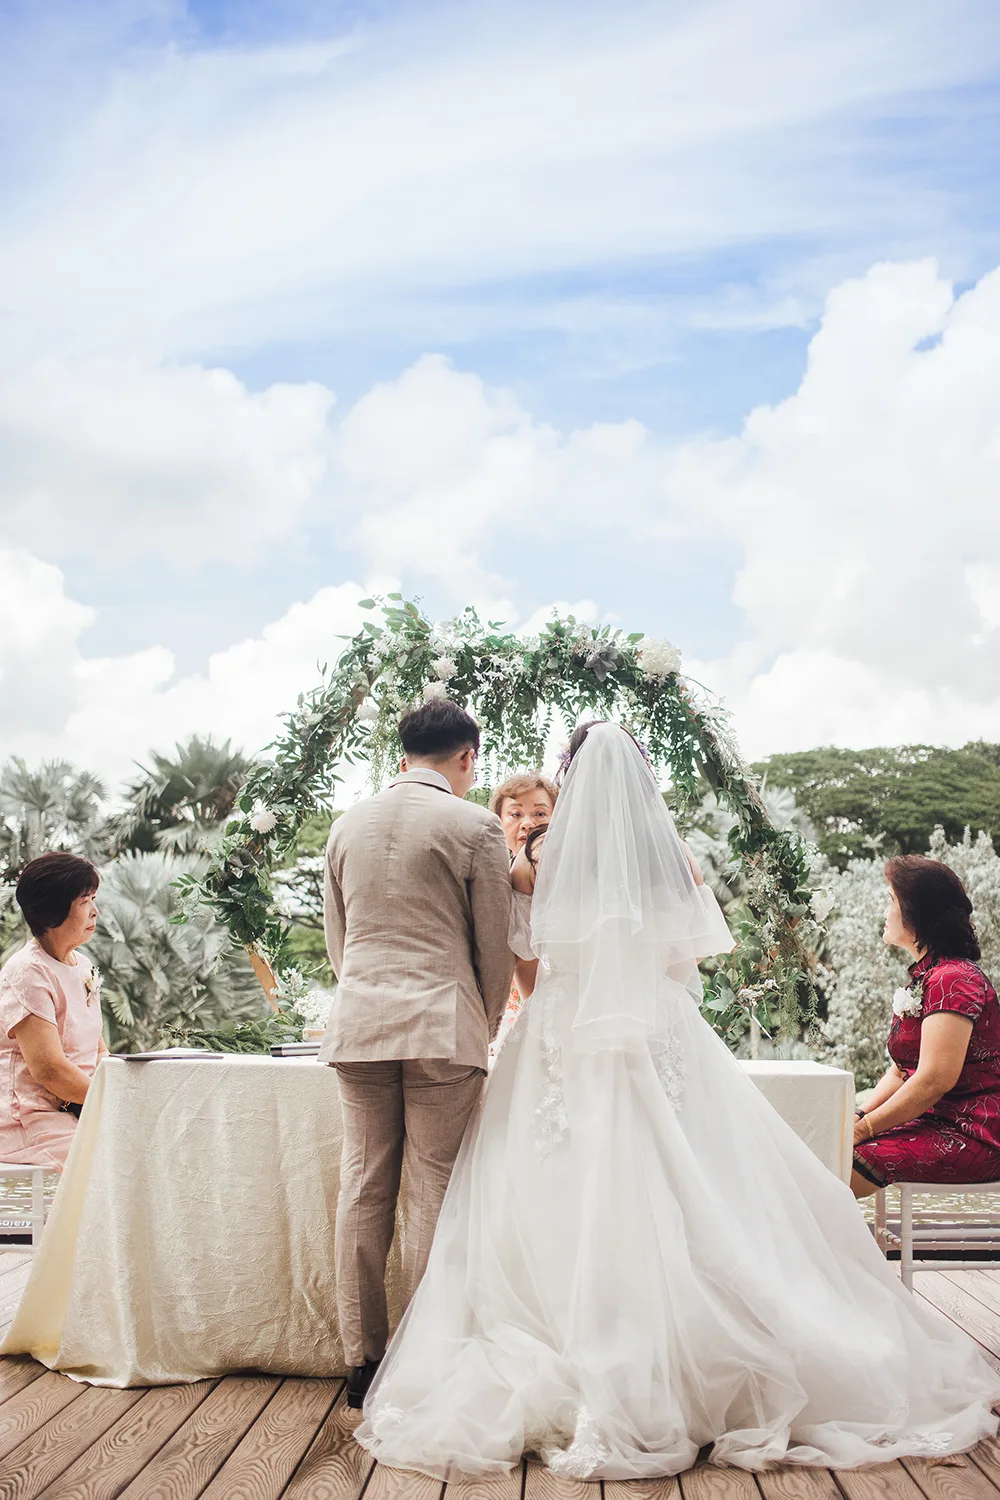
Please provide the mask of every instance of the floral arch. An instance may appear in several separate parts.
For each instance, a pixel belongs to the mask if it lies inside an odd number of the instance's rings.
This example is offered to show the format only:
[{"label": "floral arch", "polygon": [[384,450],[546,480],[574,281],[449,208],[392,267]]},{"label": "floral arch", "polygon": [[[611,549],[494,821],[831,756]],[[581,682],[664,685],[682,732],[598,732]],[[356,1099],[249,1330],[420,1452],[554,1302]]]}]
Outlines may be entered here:
[{"label": "floral arch", "polygon": [[402,710],[424,696],[445,693],[470,709],[480,723],[487,776],[540,764],[557,715],[569,731],[586,715],[617,719],[645,742],[652,764],[670,771],[673,807],[681,813],[699,799],[707,784],[736,819],[729,841],[745,892],[736,954],[706,980],[705,1014],[730,1041],[744,1030],[751,1015],[765,1027],[793,1032],[814,1012],[808,871],[802,840],[771,825],[754,776],[740,756],[725,709],[698,685],[680,676],[680,655],[668,642],[557,616],[530,640],[508,632],[497,622],[483,623],[472,608],[445,624],[432,624],[413,603],[395,594],[361,602],[373,614],[311,694],[301,695],[280,736],[249,774],[217,856],[197,891],[247,952],[275,1009],[294,997],[303,983],[286,956],[287,925],[270,891],[270,872],[293,843],[303,818],[330,805],[340,766],[368,762],[376,784],[401,753],[395,727]]}]

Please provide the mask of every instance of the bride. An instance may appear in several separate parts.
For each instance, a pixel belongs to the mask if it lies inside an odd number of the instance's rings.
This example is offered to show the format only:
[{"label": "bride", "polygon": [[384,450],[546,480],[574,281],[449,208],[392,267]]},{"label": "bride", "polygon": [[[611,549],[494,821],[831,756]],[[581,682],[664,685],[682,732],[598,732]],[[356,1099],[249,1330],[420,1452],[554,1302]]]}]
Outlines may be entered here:
[{"label": "bride", "polygon": [[530,927],[541,978],[498,1057],[479,1116],[471,1123],[446,1196],[427,1271],[369,1393],[357,1439],[384,1464],[450,1477],[508,1470],[529,1450],[558,1474],[596,1480],[675,1474],[693,1464],[704,1446],[712,1462],[756,1469],[774,1461],[841,1467],[964,1450],[998,1428],[990,1407],[1000,1383],[963,1336],[905,1291],[880,1254],[847,1186],[830,1174],[769,1106],[695,1007],[698,958],[733,947],[714,898],[696,881],[651,773],[631,736],[611,723],[576,731],[573,756],[539,861]]}]

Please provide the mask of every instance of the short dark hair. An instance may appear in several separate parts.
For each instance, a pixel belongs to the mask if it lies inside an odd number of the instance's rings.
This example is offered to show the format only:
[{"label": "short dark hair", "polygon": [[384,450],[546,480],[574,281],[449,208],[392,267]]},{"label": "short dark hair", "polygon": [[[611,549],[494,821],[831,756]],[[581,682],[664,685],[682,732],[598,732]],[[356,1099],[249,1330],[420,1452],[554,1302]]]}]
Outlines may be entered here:
[{"label": "short dark hair", "polygon": [[904,855],[889,859],[884,867],[886,876],[898,901],[904,926],[913,934],[917,944],[938,959],[960,958],[978,962],[981,952],[972,919],[972,903],[958,875],[944,863],[918,855]]},{"label": "short dark hair", "polygon": [[456,703],[447,698],[432,698],[406,713],[399,722],[398,731],[404,752],[409,757],[444,760],[464,749],[471,748],[478,753],[480,746],[480,732],[476,720]]},{"label": "short dark hair", "polygon": [[30,860],[22,870],[15,891],[16,900],[33,935],[39,937],[49,930],[60,926],[68,917],[73,904],[79,897],[96,893],[101,880],[94,865],[88,860],[66,852],[51,852]]}]

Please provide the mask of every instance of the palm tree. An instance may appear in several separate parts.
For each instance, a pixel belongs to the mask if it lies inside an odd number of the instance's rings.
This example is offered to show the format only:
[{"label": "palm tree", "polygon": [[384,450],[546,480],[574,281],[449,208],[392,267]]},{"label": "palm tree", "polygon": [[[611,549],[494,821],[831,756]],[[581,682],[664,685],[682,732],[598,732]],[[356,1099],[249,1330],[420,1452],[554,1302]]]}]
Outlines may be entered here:
[{"label": "palm tree", "polygon": [[139,767],[143,775],[126,789],[127,807],[111,821],[116,850],[151,851],[155,849],[169,849],[179,853],[208,852],[216,842],[220,829],[232,809],[251,762],[238,751],[232,750],[228,740],[221,746],[195,735],[185,744],[176,744],[174,758],[153,751],[151,755],[153,770]]},{"label": "palm tree", "polygon": [[225,926],[217,923],[209,910],[202,905],[184,923],[178,923],[180,897],[174,883],[181,875],[201,872],[205,866],[204,856],[158,852],[127,852],[103,869],[99,898],[100,916],[97,930],[88,950],[102,974],[102,996],[110,1046],[117,1051],[142,1050],[152,1045],[165,1028],[186,1027],[213,1028],[235,1020],[262,1017],[269,1009],[244,952],[235,947]]},{"label": "palm tree", "polygon": [[106,850],[107,829],[103,809],[108,793],[102,781],[90,772],[80,771],[65,761],[45,761],[35,770],[30,770],[24,760],[15,757],[0,770],[0,855],[6,880],[11,880],[29,860],[48,850],[64,850],[98,860]]}]

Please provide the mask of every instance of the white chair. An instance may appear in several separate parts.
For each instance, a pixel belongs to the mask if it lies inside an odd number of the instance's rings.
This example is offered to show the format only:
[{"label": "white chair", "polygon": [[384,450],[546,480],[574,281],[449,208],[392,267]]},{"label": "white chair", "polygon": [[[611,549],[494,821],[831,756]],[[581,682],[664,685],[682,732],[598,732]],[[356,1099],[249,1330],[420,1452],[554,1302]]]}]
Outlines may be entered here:
[{"label": "white chair", "polygon": [[[32,1250],[37,1247],[45,1223],[46,1211],[44,1181],[47,1168],[39,1165],[21,1164],[11,1164],[0,1162],[0,1180],[14,1178],[31,1178],[31,1201],[30,1224]],[[0,1199],[0,1209],[8,1213],[12,1210],[23,1216],[23,1207],[13,1199]],[[0,1240],[0,1250],[23,1250],[23,1246],[14,1242]]]},{"label": "white chair", "polygon": [[[953,1216],[943,1218],[926,1209],[920,1210],[914,1223],[913,1194],[962,1195],[991,1192],[1000,1195],[1000,1182],[968,1184],[896,1183],[900,1196],[900,1219],[898,1236],[889,1229],[886,1219],[886,1189],[880,1189],[875,1196],[875,1237],[884,1254],[890,1249],[899,1249],[901,1281],[911,1291],[914,1268],[933,1268],[963,1269],[996,1268],[1000,1265],[1000,1223],[990,1220],[987,1214],[976,1215],[971,1222],[958,1222]],[[993,1258],[932,1260],[915,1255],[915,1251],[973,1251],[988,1245],[995,1251]]]}]

